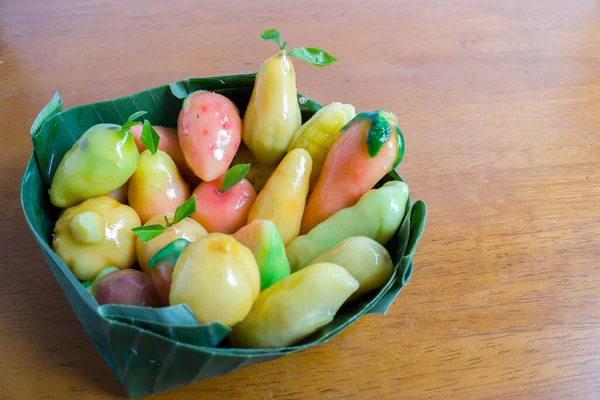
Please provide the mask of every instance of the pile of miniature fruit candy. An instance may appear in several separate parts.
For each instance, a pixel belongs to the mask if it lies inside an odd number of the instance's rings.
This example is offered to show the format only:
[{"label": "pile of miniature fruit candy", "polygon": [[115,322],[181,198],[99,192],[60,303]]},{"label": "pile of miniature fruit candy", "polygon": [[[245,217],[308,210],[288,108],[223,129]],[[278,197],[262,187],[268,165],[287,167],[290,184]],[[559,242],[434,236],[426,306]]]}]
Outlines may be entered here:
[{"label": "pile of miniature fruit candy", "polygon": [[405,183],[393,180],[374,190],[375,185],[401,162],[405,145],[395,115],[382,111],[355,113],[354,106],[331,102],[303,124],[297,98],[295,74],[290,55],[318,65],[327,65],[337,60],[324,51],[311,48],[297,48],[287,53],[274,29],[262,33],[262,38],[280,44],[280,50],[264,62],[256,76],[254,88],[243,118],[228,97],[205,91],[191,92],[183,102],[176,128],[152,126],[149,121],[134,122],[146,113],[134,113],[124,125],[98,124],[86,131],[61,160],[50,186],[51,203],[63,210],[55,225],[52,248],[100,304],[122,304],[155,307],[186,304],[200,323],[219,322],[232,328],[228,341],[235,347],[271,348],[292,345],[330,322],[342,305],[386,284],[395,269],[385,246],[403,221],[409,191]]}]

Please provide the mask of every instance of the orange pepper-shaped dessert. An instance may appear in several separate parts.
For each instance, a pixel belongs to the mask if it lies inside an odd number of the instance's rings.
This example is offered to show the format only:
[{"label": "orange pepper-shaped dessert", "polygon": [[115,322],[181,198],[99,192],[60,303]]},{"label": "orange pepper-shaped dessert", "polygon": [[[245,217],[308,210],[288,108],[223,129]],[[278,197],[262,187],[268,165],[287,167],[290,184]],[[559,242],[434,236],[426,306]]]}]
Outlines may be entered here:
[{"label": "orange pepper-shaped dessert", "polygon": [[329,152],[318,180],[308,200],[302,222],[301,233],[306,234],[314,227],[338,211],[356,204],[363,194],[372,189],[378,181],[399,164],[404,152],[404,141],[401,133],[397,125],[397,119],[393,114],[381,111],[360,113],[345,126]]}]

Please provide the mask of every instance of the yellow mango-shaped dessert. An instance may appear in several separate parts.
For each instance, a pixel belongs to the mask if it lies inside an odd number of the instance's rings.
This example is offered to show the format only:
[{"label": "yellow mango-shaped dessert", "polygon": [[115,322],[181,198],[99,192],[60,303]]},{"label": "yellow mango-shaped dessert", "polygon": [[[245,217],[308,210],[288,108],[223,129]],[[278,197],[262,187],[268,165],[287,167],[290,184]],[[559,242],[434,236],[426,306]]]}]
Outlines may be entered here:
[{"label": "yellow mango-shaped dessert", "polygon": [[275,224],[286,246],[299,235],[301,223],[309,187],[309,182],[312,166],[312,161],[310,155],[305,149],[297,148],[287,154],[268,180],[265,186],[256,199],[250,211],[248,218],[248,223],[258,219],[270,220]]},{"label": "yellow mango-shaped dessert", "polygon": [[338,310],[350,295],[356,291],[359,285],[355,278],[341,266],[330,263],[318,263],[292,274],[260,293],[250,312],[243,321],[234,326],[229,338],[234,347],[267,348],[274,348],[292,345],[332,321]]}]

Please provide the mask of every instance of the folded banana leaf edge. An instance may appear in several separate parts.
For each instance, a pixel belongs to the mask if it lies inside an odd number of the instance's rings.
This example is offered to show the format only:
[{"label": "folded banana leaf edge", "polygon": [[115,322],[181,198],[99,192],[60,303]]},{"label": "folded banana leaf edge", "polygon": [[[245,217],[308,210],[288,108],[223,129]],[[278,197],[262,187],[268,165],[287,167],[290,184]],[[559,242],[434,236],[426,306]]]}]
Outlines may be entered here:
[{"label": "folded banana leaf edge", "polygon": [[[130,397],[138,397],[161,392],[214,376],[222,375],[245,366],[271,360],[327,341],[348,327],[360,317],[368,313],[385,314],[400,291],[409,282],[413,268],[412,260],[426,221],[427,211],[425,203],[419,199],[412,204],[409,196],[405,217],[398,230],[386,246],[394,262],[395,268],[393,275],[384,286],[343,307],[332,322],[296,345],[274,349],[241,349],[229,347],[226,338],[231,329],[219,323],[199,324],[187,306],[181,305],[159,308],[153,308],[116,305],[99,305],[51,248],[52,233],[59,211],[49,202],[48,189],[59,162],[79,137],[92,126],[99,123],[123,124],[135,111],[147,111],[145,118],[155,125],[175,127],[183,98],[193,91],[204,90],[220,93],[233,101],[243,116],[254,85],[255,74],[239,74],[227,76],[189,79],[153,88],[113,100],[78,106],[63,111],[61,98],[58,92],[39,114],[32,125],[30,133],[34,150],[23,177],[21,189],[21,203],[27,222],[53,273],[64,292],[73,310],[97,348],[121,381]],[[299,93],[298,99],[304,123],[322,106]],[[378,187],[388,180],[403,180],[394,170],[378,183]]]}]

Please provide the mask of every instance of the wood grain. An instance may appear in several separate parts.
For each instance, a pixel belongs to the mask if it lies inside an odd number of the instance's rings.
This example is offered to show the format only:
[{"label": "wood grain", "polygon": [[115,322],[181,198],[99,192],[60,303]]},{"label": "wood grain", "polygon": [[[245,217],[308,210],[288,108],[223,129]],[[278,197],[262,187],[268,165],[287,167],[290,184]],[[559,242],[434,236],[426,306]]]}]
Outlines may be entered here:
[{"label": "wood grain", "polygon": [[5,0],[0,3],[0,200],[2,267],[0,282],[0,399],[124,398],[123,390],[76,320],[25,224],[18,198],[20,179],[32,149],[28,133],[29,125],[56,89],[60,88],[66,107],[113,98],[182,78],[254,71],[276,48],[259,40],[258,31],[277,26],[291,45],[324,47],[342,61],[324,70],[296,62],[299,91],[323,103],[341,101],[353,104],[358,110],[387,109],[399,115],[408,150],[400,169],[416,198],[424,199],[429,207],[428,225],[416,255],[414,276],[385,317],[369,315],[323,346],[167,393],[157,399],[219,399],[346,399],[441,398],[504,399],[597,398],[600,394],[600,73],[600,4],[596,1],[466,1],[406,0],[269,2],[265,0],[249,1],[29,1]]}]

